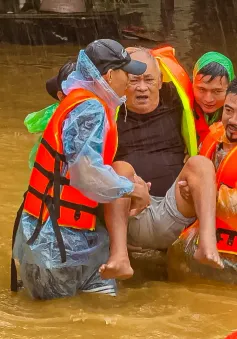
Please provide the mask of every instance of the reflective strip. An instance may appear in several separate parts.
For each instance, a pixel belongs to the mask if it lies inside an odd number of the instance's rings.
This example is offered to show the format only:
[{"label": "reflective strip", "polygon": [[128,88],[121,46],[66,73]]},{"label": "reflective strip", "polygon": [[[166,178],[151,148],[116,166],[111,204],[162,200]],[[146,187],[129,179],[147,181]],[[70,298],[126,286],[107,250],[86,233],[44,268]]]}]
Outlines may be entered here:
[{"label": "reflective strip", "polygon": [[87,293],[96,293],[107,294],[112,296],[116,296],[116,292],[114,287],[113,285],[109,285],[107,286],[102,286],[95,288],[94,288],[87,290],[82,290],[82,292]]},{"label": "reflective strip", "polygon": [[191,108],[189,99],[186,92],[185,91],[182,86],[177,80],[163,61],[162,58],[159,58],[160,63],[167,75],[168,75],[175,86],[182,102],[184,109],[182,117],[182,132],[188,152],[190,156],[193,156],[197,154],[197,146],[196,131],[194,118],[192,109]]}]

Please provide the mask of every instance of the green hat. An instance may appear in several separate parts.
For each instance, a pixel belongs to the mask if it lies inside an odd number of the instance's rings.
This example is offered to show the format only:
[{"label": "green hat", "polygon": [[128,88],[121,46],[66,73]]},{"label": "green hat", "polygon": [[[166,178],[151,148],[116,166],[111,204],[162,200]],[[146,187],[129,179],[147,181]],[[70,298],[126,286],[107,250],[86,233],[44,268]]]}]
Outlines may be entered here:
[{"label": "green hat", "polygon": [[194,67],[193,74],[193,79],[195,78],[197,74],[201,69],[207,65],[212,62],[215,62],[223,66],[226,70],[229,76],[229,80],[231,81],[235,78],[233,65],[231,61],[231,60],[224,55],[220,53],[211,51],[213,52],[208,52],[201,56],[196,63]]}]

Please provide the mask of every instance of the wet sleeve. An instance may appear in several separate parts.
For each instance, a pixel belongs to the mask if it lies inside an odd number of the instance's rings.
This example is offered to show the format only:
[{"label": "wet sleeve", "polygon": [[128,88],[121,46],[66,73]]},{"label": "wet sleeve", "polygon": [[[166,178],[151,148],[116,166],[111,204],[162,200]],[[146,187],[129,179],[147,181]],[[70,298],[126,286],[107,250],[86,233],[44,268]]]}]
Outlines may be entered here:
[{"label": "wet sleeve", "polygon": [[131,181],[124,177],[117,175],[111,166],[104,165],[102,156],[103,148],[103,142],[106,130],[106,119],[103,106],[96,100],[91,100],[83,103],[76,107],[69,115],[64,124],[63,129],[62,136],[64,152],[68,163],[70,175],[70,182],[72,186],[80,190],[87,197],[100,203],[104,203],[109,202],[133,191],[134,187]]}]

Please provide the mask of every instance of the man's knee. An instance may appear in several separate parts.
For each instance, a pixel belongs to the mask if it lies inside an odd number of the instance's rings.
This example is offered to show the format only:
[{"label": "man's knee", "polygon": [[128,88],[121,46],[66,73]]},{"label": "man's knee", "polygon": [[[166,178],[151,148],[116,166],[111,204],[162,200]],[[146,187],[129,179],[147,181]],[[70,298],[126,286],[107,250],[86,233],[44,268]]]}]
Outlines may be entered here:
[{"label": "man's knee", "polygon": [[117,161],[113,163],[112,166],[116,173],[122,176],[129,178],[133,178],[135,174],[135,170],[134,169],[129,163],[122,161]]},{"label": "man's knee", "polygon": [[187,161],[184,167],[185,170],[192,173],[198,172],[199,173],[203,171],[207,172],[208,171],[214,172],[213,173],[213,174],[215,173],[215,169],[213,164],[211,160],[205,157],[200,155],[195,155],[197,156],[190,157]]}]

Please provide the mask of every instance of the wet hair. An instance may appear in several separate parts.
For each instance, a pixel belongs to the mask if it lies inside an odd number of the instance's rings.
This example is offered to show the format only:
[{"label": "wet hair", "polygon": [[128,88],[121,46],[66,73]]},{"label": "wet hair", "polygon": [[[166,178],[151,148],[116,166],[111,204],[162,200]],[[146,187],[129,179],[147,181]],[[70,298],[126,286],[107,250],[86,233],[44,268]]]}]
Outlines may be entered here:
[{"label": "wet hair", "polygon": [[237,95],[237,78],[234,78],[230,83],[227,89],[226,96],[231,93]]},{"label": "wet hair", "polygon": [[62,91],[62,82],[66,80],[71,73],[76,70],[76,62],[69,61],[60,68],[57,78],[57,82],[58,90]]},{"label": "wet hair", "polygon": [[216,62],[211,62],[205,66],[198,71],[197,74],[199,74],[203,76],[202,78],[208,75],[212,77],[208,80],[208,84],[209,83],[217,77],[220,76],[221,78],[226,77],[228,82],[230,81],[228,73],[224,66]]}]

